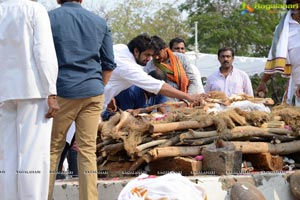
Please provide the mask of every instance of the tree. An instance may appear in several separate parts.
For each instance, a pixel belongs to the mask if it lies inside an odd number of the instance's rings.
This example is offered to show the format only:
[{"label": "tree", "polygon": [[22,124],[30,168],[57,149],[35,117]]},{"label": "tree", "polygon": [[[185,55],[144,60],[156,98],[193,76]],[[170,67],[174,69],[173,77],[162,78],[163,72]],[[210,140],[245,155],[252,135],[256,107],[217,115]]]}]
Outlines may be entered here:
[{"label": "tree", "polygon": [[[180,11],[187,11],[189,14],[188,19],[190,28],[193,28],[195,20],[198,22],[198,43],[201,52],[210,53],[216,53],[219,48],[225,46],[230,46],[234,48],[237,55],[246,56],[257,56],[262,57],[267,56],[269,50],[272,42],[273,34],[274,30],[280,19],[280,12],[276,12],[276,10],[270,10],[254,9],[254,13],[241,14],[241,5],[238,1],[232,0],[187,0],[186,2],[180,5]],[[255,3],[266,4],[271,3],[264,1],[256,1]],[[282,3],[282,0],[276,0],[272,3]],[[194,40],[194,36],[187,42],[192,43]],[[254,2],[250,0],[249,5],[254,5]]]},{"label": "tree", "polygon": [[186,37],[187,35],[185,23],[181,16],[180,11],[169,3],[160,4],[158,0],[131,0],[129,1],[125,0],[121,3],[115,8],[107,13],[107,18],[113,34],[114,43],[123,43],[127,44],[130,40],[139,34],[143,33],[147,33],[151,35],[157,35],[163,38],[167,43],[172,37],[179,36]]}]

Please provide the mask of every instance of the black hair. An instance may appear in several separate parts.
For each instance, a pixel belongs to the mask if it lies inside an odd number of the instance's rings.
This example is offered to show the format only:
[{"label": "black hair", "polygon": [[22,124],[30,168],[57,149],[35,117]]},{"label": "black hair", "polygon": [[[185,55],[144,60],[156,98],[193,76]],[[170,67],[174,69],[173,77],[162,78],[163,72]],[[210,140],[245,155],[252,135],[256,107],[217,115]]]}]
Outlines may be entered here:
[{"label": "black hair", "polygon": [[80,2],[80,0],[60,0],[61,5],[62,4],[68,2],[77,1],[75,2]]},{"label": "black hair", "polygon": [[139,52],[143,52],[149,49],[155,49],[154,44],[153,44],[151,36],[145,33],[141,34],[132,39],[127,45],[131,53],[135,53],[134,52],[135,47]]},{"label": "black hair", "polygon": [[167,47],[166,44],[163,39],[158,36],[155,35],[151,37],[153,42],[155,46],[155,50],[156,52],[161,50],[162,49],[163,49]]},{"label": "black hair", "polygon": [[169,43],[169,47],[171,50],[175,42],[176,43],[184,43],[184,46],[186,46],[186,44],[184,40],[185,39],[179,38],[181,37],[178,37],[171,39]]},{"label": "black hair", "polygon": [[164,80],[166,82],[167,81],[167,77],[166,73],[160,70],[154,70],[150,72],[149,75],[156,79],[160,80]]},{"label": "black hair", "polygon": [[220,56],[221,52],[227,51],[231,51],[232,55],[233,58],[234,56],[234,52],[233,48],[229,47],[223,47],[219,49],[218,52],[218,58]]}]

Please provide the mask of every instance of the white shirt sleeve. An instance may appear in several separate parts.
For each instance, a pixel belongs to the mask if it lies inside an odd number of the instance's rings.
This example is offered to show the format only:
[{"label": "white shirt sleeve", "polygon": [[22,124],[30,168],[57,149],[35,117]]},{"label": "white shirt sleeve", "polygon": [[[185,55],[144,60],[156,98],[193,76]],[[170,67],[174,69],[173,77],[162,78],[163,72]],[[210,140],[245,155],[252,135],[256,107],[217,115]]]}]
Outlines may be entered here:
[{"label": "white shirt sleeve", "polygon": [[36,9],[33,25],[34,36],[33,45],[33,49],[34,57],[44,91],[47,91],[48,95],[52,94],[56,94],[56,83],[58,71],[58,64],[55,50],[53,40],[50,22],[46,9],[40,4],[40,9]]},{"label": "white shirt sleeve", "polygon": [[116,96],[122,91],[128,88],[133,85],[135,85],[151,93],[158,94],[162,87],[165,81],[158,80],[152,77],[146,73],[141,65],[137,64],[133,56],[129,51],[128,47],[125,45],[115,45],[114,47],[115,61],[117,65],[116,69],[112,73],[110,79],[105,87],[104,93],[105,97],[104,108],[110,102],[112,98]]}]

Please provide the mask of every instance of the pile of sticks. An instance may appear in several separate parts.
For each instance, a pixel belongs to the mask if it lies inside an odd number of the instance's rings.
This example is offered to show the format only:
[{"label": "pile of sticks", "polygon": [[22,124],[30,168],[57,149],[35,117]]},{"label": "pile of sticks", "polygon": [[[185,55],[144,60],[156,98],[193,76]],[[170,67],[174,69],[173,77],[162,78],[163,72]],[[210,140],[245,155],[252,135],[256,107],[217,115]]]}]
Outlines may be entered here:
[{"label": "pile of sticks", "polygon": [[272,109],[271,113],[259,111],[245,111],[238,108],[230,109],[217,113],[207,113],[207,107],[203,106],[185,107],[181,103],[163,104],[148,108],[145,110],[150,111],[160,106],[168,106],[170,112],[166,115],[159,116],[159,120],[150,114],[146,115],[138,114],[140,110],[129,113],[125,111],[116,114],[108,121],[99,123],[97,147],[97,156],[98,170],[110,170],[109,163],[127,163],[116,166],[122,168],[123,171],[136,171],[141,169],[144,164],[152,162],[158,159],[170,157],[194,157],[201,154],[201,151],[209,145],[213,144],[220,147],[229,144],[237,150],[245,154],[268,153],[275,155],[286,155],[300,151],[300,135],[299,131],[300,123],[300,109],[293,107],[280,106]]}]

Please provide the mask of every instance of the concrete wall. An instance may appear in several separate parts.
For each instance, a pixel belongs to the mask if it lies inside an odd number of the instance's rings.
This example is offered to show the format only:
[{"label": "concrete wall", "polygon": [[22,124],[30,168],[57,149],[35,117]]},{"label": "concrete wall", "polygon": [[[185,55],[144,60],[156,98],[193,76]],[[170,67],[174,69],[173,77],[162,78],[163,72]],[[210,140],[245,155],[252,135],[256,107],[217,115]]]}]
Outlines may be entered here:
[{"label": "concrete wall", "polygon": [[[263,194],[267,200],[292,200],[293,197],[290,191],[289,184],[287,180],[288,174],[261,173],[259,174],[253,174],[234,176],[199,176],[187,177],[192,181],[198,184],[203,187],[207,194],[209,200],[230,200],[230,187],[236,182],[246,182],[253,183]],[[98,184],[99,200],[116,200],[119,194],[122,189],[132,178],[123,178],[121,179],[115,178],[106,180],[104,179],[99,179]],[[61,181],[56,181],[54,192],[54,200],[78,200],[78,184],[77,179],[73,179],[69,180]]]}]

